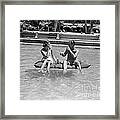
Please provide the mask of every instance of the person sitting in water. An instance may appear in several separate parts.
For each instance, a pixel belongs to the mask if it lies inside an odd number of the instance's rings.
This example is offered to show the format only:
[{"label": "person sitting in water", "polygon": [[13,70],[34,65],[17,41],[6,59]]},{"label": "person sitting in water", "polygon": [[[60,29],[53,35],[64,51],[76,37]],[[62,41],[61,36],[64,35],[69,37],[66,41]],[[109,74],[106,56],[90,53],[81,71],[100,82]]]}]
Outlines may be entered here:
[{"label": "person sitting in water", "polygon": [[43,44],[43,48],[41,49],[41,53],[43,57],[42,56],[41,62],[44,62],[45,59],[47,59],[48,46],[48,41],[44,41]]},{"label": "person sitting in water", "polygon": [[75,49],[74,45],[75,47],[75,42],[76,41],[73,40],[69,41],[69,44],[64,53],[60,53],[60,56],[61,54],[64,58],[67,54],[67,58],[63,63],[63,68],[64,66],[63,70],[64,68],[63,73],[66,73],[67,71],[67,66],[68,64],[72,66],[73,65],[80,67],[79,68],[80,73],[81,71],[81,65],[79,61],[77,60],[78,52],[80,52],[76,49]]},{"label": "person sitting in water", "polygon": [[44,45],[43,43],[43,49],[42,47],[41,52],[43,56],[42,60],[41,60],[43,63],[39,71],[40,73],[40,70],[43,74],[44,72],[44,70],[43,70],[46,65],[47,65],[47,72],[50,73],[50,65],[54,63],[56,63],[56,59],[54,55],[53,54],[52,50],[52,46],[51,46],[49,41],[45,41]]}]

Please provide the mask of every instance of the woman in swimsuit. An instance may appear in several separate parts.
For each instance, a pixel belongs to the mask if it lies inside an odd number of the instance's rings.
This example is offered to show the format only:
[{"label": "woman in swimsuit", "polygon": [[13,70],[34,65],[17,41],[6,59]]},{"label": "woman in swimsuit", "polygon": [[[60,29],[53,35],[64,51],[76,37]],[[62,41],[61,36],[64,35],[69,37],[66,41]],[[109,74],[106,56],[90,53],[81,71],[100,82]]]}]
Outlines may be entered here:
[{"label": "woman in swimsuit", "polygon": [[43,56],[43,57],[42,59],[43,63],[40,70],[43,74],[44,72],[44,70],[43,70],[46,65],[47,65],[47,72],[50,73],[50,65],[54,63],[56,63],[56,59],[54,55],[53,56],[52,46],[51,46],[49,41],[46,41],[43,45],[43,49],[42,47],[41,52]]}]

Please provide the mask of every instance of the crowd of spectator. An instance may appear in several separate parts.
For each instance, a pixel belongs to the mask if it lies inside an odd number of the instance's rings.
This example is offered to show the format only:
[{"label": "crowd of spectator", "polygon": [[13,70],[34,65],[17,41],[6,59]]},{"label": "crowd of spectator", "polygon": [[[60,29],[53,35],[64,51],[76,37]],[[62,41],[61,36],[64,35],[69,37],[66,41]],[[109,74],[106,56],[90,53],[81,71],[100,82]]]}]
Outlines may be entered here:
[{"label": "crowd of spectator", "polygon": [[20,23],[20,32],[29,31],[38,31],[43,32],[41,31],[48,32],[69,32],[82,33],[89,34],[100,33],[100,21],[98,20],[21,20]]}]

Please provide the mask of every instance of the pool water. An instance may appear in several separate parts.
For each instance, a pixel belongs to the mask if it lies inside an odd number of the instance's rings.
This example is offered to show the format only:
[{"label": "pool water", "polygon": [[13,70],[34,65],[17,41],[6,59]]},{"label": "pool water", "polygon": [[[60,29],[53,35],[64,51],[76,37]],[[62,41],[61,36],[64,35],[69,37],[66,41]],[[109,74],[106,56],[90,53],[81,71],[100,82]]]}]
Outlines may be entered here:
[{"label": "pool water", "polygon": [[[43,47],[42,46],[38,44],[25,44],[21,43],[20,46],[20,99],[23,100],[89,100],[99,100],[100,98],[100,49],[98,49],[82,48],[78,47],[79,51],[78,59],[86,62],[92,65],[88,68],[82,69],[82,75],[80,72],[79,74],[77,70],[70,70],[65,74],[64,75],[62,70],[50,70],[50,74],[44,74],[40,73],[38,69],[34,67],[34,63],[42,58],[42,56],[39,50]],[[65,58],[59,55],[59,54],[65,50],[65,46],[53,46],[53,52],[56,57],[61,61],[65,60]]]}]

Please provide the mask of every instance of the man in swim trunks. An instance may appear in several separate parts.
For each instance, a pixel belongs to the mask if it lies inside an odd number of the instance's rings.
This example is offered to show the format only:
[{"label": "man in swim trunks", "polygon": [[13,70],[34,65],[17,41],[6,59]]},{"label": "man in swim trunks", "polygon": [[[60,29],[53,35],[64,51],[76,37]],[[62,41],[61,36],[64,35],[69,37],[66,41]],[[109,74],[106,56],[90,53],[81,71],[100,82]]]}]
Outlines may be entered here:
[{"label": "man in swim trunks", "polygon": [[65,51],[64,53],[60,53],[60,56],[61,54],[64,58],[67,54],[67,59],[63,62],[63,66],[64,68],[63,73],[66,73],[67,71],[67,66],[68,64],[72,66],[73,65],[80,67],[79,68],[80,73],[81,71],[81,65],[79,61],[77,60],[78,52],[80,52],[76,49],[75,49],[74,45],[75,47],[75,41],[74,40],[70,40],[68,46]]}]

